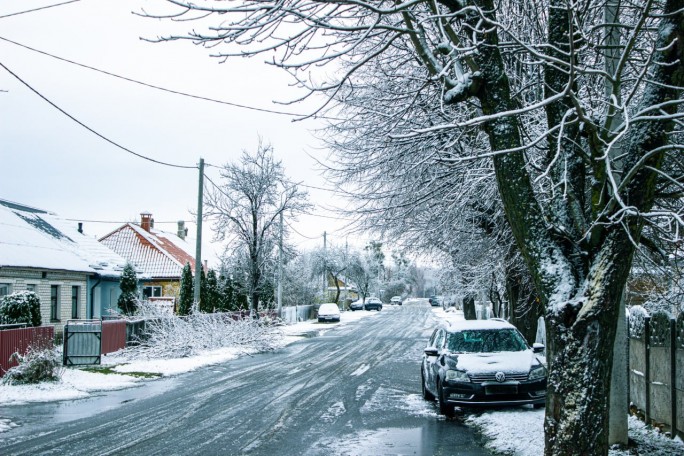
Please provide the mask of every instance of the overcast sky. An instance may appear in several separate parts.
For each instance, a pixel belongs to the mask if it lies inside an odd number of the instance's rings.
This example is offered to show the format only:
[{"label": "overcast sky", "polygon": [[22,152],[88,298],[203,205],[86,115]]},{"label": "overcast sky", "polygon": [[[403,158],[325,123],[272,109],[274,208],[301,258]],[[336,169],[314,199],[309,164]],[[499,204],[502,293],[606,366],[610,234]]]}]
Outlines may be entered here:
[{"label": "overcast sky", "polygon": [[[311,155],[323,160],[326,153],[311,132],[322,125],[317,121],[292,122],[290,116],[265,113],[175,95],[125,81],[52,58],[5,41],[10,40],[41,51],[133,79],[179,91],[269,110],[304,112],[311,107],[274,104],[302,95],[290,87],[289,75],[262,63],[262,59],[235,59],[222,63],[209,56],[210,51],[186,41],[154,44],[139,39],[168,34],[172,25],[158,20],[136,16],[132,12],[165,10],[165,2],[140,0],[84,0],[23,14],[11,14],[63,2],[68,0],[3,0],[0,4],[0,62],[39,93],[90,128],[136,153],[177,165],[194,166],[202,156],[208,164],[220,165],[237,159],[243,149],[255,150],[259,136],[273,145],[290,178],[315,187],[327,187]],[[102,236],[123,222],[139,220],[140,211],[151,211],[160,230],[175,231],[176,220],[192,220],[189,211],[196,207],[198,170],[173,168],[146,161],[113,146],[87,130],[47,103],[4,69],[0,68],[0,154],[2,161],[0,198],[46,209],[63,217],[84,220],[86,233]],[[332,219],[324,206],[333,206],[337,199],[333,193],[309,188],[316,216],[301,217],[290,240],[303,249],[321,245],[323,231],[328,231],[329,242],[344,244],[343,223]],[[206,174],[217,182],[218,170],[209,168]],[[186,22],[177,31],[198,26]],[[205,229],[203,239],[210,239],[212,233]]]}]

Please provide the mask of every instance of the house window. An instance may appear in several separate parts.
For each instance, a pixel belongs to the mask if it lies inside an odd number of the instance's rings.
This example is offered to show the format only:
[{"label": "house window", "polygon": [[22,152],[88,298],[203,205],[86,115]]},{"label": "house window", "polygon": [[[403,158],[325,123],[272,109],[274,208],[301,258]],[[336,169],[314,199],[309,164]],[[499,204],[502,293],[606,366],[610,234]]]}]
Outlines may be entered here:
[{"label": "house window", "polygon": [[59,291],[60,287],[57,285],[51,285],[50,304],[50,317],[51,321],[59,321]]},{"label": "house window", "polygon": [[34,294],[37,290],[37,288],[36,284],[26,284],[26,290],[29,291],[34,292]]},{"label": "house window", "polygon": [[11,292],[11,284],[7,283],[0,283],[0,296],[5,296],[10,294]]},{"label": "house window", "polygon": [[79,308],[80,290],[80,286],[72,286],[71,299],[72,306],[71,317],[73,319],[79,318]]},{"label": "house window", "polygon": [[151,297],[161,297],[162,295],[162,287],[160,286],[144,286],[143,289],[143,299],[147,300]]}]

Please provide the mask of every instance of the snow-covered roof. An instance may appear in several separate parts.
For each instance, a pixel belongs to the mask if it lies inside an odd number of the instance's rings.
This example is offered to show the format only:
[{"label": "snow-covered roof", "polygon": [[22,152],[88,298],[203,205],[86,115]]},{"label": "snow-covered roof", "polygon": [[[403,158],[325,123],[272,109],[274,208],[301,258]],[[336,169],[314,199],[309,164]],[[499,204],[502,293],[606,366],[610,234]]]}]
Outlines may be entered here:
[{"label": "snow-covered roof", "polygon": [[119,277],[126,260],[99,242],[95,238],[78,231],[78,223],[65,220],[54,213],[4,200],[0,200],[0,266],[12,267],[50,269],[100,274],[104,276]]},{"label": "snow-covered roof", "polygon": [[133,223],[127,223],[101,238],[100,242],[131,262],[142,274],[154,278],[179,278],[186,263],[190,264],[194,272],[195,263],[193,253],[193,247],[175,234],[160,231],[152,228],[148,231]]}]

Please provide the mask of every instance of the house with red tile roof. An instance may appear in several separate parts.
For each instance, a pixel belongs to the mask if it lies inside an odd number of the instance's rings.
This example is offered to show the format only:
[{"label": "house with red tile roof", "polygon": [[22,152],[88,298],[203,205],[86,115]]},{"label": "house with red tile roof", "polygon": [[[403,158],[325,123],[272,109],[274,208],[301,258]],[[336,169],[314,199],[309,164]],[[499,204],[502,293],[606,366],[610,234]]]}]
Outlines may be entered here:
[{"label": "house with red tile roof", "polygon": [[189,263],[193,271],[195,270],[194,247],[185,240],[187,230],[182,221],[178,221],[178,232],[174,234],[155,229],[152,214],[148,212],[142,212],[140,224],[132,223],[127,223],[101,238],[100,242],[133,264],[139,273],[138,277],[142,283],[142,290],[143,298],[172,298],[176,301],[179,294],[181,274],[185,264]]}]

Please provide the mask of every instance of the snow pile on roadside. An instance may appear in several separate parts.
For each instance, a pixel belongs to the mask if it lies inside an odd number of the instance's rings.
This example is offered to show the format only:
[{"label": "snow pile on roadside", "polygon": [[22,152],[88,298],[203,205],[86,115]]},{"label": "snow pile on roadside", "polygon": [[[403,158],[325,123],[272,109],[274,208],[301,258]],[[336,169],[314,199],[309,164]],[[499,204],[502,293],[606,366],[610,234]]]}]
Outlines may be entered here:
[{"label": "snow pile on roadside", "polygon": [[[485,446],[493,452],[509,455],[522,456],[536,456],[543,454],[544,444],[544,427],[545,409],[537,410],[526,406],[514,408],[495,410],[468,415],[466,419],[467,423],[476,427],[489,440]],[[610,449],[609,456],[629,456],[633,454],[646,454],[656,456],[667,456],[677,454],[684,454],[684,443],[680,438],[672,439],[661,434],[635,417],[629,416],[629,441],[635,443],[637,451]],[[463,320],[463,311],[454,311],[446,312],[440,307],[433,307],[432,311],[437,318],[451,322]]]},{"label": "snow pile on roadside", "polygon": [[[521,407],[507,410],[490,411],[475,415],[471,415],[466,418],[466,423],[475,426],[486,437],[490,440],[485,444],[488,449],[497,453],[520,456],[536,456],[543,454],[544,442],[544,411]],[[656,456],[664,456],[678,454],[684,454],[684,443],[679,439],[671,439],[646,426],[643,422],[635,417],[629,417],[629,438],[637,445],[638,453],[634,453],[629,450],[610,449],[609,456],[629,456],[633,454],[646,454]]]}]

